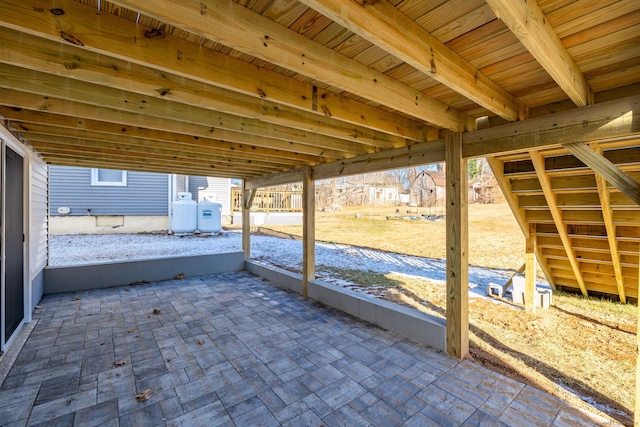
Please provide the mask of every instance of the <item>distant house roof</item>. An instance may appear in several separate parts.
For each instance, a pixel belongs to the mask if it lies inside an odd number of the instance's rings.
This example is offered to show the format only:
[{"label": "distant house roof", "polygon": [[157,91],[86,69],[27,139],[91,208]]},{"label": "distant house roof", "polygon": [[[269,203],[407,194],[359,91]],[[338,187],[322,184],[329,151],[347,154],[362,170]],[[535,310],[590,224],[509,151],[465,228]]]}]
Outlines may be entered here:
[{"label": "distant house roof", "polygon": [[423,170],[425,171],[420,172],[416,178],[416,182],[420,176],[427,176],[431,178],[436,186],[442,187],[446,186],[446,173],[443,171]]}]

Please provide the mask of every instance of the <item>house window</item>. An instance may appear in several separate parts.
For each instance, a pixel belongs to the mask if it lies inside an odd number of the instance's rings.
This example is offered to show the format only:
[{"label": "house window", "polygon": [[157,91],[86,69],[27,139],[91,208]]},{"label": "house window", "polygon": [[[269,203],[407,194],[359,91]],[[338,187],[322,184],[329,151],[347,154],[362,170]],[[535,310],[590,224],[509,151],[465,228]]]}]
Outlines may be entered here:
[{"label": "house window", "polygon": [[91,186],[127,186],[127,172],[123,170],[113,170],[107,169],[91,168]]}]

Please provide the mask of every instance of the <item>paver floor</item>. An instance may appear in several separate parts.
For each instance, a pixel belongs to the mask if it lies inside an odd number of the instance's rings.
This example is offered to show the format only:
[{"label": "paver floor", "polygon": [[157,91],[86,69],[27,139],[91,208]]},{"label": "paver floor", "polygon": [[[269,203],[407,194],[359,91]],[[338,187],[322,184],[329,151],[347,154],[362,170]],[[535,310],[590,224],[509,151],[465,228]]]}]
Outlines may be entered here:
[{"label": "paver floor", "polygon": [[[437,426],[474,425],[538,426],[593,425],[607,421],[572,407],[558,399],[466,361],[462,362],[414,343],[292,293],[248,273],[242,272],[44,297],[34,315],[35,327],[0,388],[0,426],[40,425],[109,426]],[[150,388],[152,395],[147,400],[137,401],[135,395]]]}]

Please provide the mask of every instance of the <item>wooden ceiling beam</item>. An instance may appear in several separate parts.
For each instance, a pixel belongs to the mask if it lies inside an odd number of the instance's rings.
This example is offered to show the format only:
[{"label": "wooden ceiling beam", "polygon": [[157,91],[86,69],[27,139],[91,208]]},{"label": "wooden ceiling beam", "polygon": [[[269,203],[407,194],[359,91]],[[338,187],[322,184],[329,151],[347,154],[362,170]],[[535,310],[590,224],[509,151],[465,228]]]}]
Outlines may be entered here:
[{"label": "wooden ceiling beam", "polygon": [[48,40],[20,33],[10,29],[0,27],[0,62],[28,69],[135,93],[141,95],[210,110],[216,113],[220,112],[288,127],[306,132],[312,131],[320,134],[381,148],[391,148],[407,145],[408,141],[404,138],[337,121],[328,117],[299,110],[269,101],[234,92],[197,81],[166,73],[160,73],[156,70],[128,62]]},{"label": "wooden ceiling beam", "polygon": [[528,107],[469,63],[386,0],[367,2],[351,0],[299,0],[303,3],[415,68],[501,117],[510,121],[522,120],[528,117]]},{"label": "wooden ceiling beam", "polygon": [[213,176],[227,178],[239,178],[256,176],[256,174],[248,174],[244,172],[228,171],[224,171],[218,170],[214,172],[212,168],[204,169],[195,168],[186,164],[179,166],[163,164],[151,164],[143,162],[115,161],[110,158],[96,156],[90,157],[74,157],[50,153],[43,156],[43,160],[49,164],[54,164],[58,166],[67,166],[91,168],[105,168],[156,173],[166,173],[170,174],[179,173],[197,176]]},{"label": "wooden ceiling beam", "polygon": [[197,0],[185,0],[178,3],[170,0],[157,0],[151,3],[145,0],[116,0],[112,3],[141,13],[224,45],[365,98],[439,127],[459,132],[474,129],[476,120],[460,111],[390,77],[335,51],[237,3],[224,0],[210,0],[205,3]]},{"label": "wooden ceiling beam", "polygon": [[[105,55],[241,93],[254,98],[289,106],[319,117],[325,116],[354,125],[417,141],[425,140],[428,133],[426,125],[346,97],[341,96],[296,79],[254,65],[227,55],[166,34],[161,30],[151,29],[109,13],[99,12],[79,2],[68,0],[31,0],[27,3],[13,0],[1,2],[0,26],[31,34],[71,46],[61,35],[62,30],[68,39],[82,44],[82,49]],[[88,64],[71,61],[70,65],[79,71]],[[55,15],[50,11],[54,9],[65,13]],[[163,84],[156,89],[167,88]]]},{"label": "wooden ceiling beam", "polygon": [[[529,149],[558,145],[558,140],[562,138],[570,139],[593,140],[623,136],[640,133],[640,96],[636,96],[593,106],[570,110],[543,117],[463,134],[463,157],[476,157]],[[313,179],[322,179],[381,170],[391,169],[423,164],[436,163],[444,161],[444,147],[441,139],[427,143],[418,143],[409,147],[393,149],[323,164],[312,167]]]},{"label": "wooden ceiling beam", "polygon": [[562,145],[567,150],[603,178],[612,184],[619,190],[640,206],[640,183],[634,179],[601,154],[597,153],[586,144],[577,142]]},{"label": "wooden ceiling beam", "polygon": [[[363,155],[343,160],[311,166],[311,172],[313,180],[319,180],[401,168],[413,166],[440,163],[445,161],[445,143],[443,138],[434,141],[418,143],[408,147],[402,147],[368,155]],[[298,172],[290,171],[278,174],[256,178],[248,183],[249,188],[261,188],[272,182],[279,184],[294,182],[304,173],[299,168]]]},{"label": "wooden ceiling beam", "polygon": [[463,157],[479,157],[520,152],[532,149],[537,149],[575,142],[586,142],[610,140],[633,135],[640,135],[640,96],[630,97],[538,117],[519,122],[505,124],[500,126],[464,133],[463,138]]},{"label": "wooden ceiling beam", "polygon": [[294,182],[302,182],[304,178],[304,174],[305,168],[296,168],[298,169],[284,171],[266,176],[249,179],[244,181],[244,187],[248,190],[256,190],[262,188],[278,185],[288,184]]},{"label": "wooden ceiling beam", "polygon": [[70,138],[38,134],[30,134],[27,140],[35,149],[58,150],[71,154],[85,155],[89,153],[106,154],[116,158],[141,159],[157,162],[169,162],[176,164],[187,162],[193,165],[209,166],[214,165],[221,165],[232,166],[238,169],[257,169],[265,173],[271,173],[279,171],[283,167],[274,164],[249,160],[218,156],[205,156],[189,152],[180,154],[172,151],[150,147],[144,148],[113,143],[109,144],[92,141],[86,141]]},{"label": "wooden ceiling beam", "polygon": [[63,149],[43,148],[42,155],[46,162],[53,162],[54,158],[59,159],[64,157],[86,162],[92,162],[93,166],[84,166],[87,167],[97,167],[115,169],[125,169],[130,170],[126,165],[134,165],[146,164],[150,167],[172,171],[167,173],[181,173],[188,170],[194,175],[205,176],[230,176],[234,178],[252,177],[261,174],[269,173],[268,171],[252,170],[244,168],[239,168],[234,165],[229,165],[217,163],[213,163],[209,165],[190,164],[185,162],[177,162],[151,160],[146,162],[140,162],[108,153],[90,151],[85,154],[72,151],[68,151]]},{"label": "wooden ceiling beam", "polygon": [[221,158],[237,159],[241,161],[249,161],[257,165],[287,165],[293,167],[299,167],[307,163],[306,162],[284,159],[277,159],[264,156],[239,153],[229,150],[222,150],[214,147],[200,146],[187,146],[169,141],[146,140],[139,138],[117,135],[102,134],[97,132],[77,130],[31,124],[27,126],[12,122],[16,130],[23,138],[43,141],[43,137],[49,137],[58,142],[57,138],[64,138],[65,144],[80,147],[106,148],[144,155],[144,154],[159,153],[175,156],[176,158],[213,160]]},{"label": "wooden ceiling beam", "polygon": [[[141,129],[147,129],[152,135],[156,132],[164,132],[177,133],[198,138],[210,138],[214,136],[219,140],[231,143],[229,149],[234,149],[236,143],[245,145],[252,148],[258,147],[289,152],[293,151],[308,155],[331,159],[348,157],[358,154],[309,145],[296,144],[292,141],[283,140],[262,136],[233,131],[210,126],[183,122],[123,111],[46,96],[13,90],[0,88],[0,103],[17,112],[21,109],[37,113],[61,115],[80,121],[91,120],[95,130],[107,131],[102,123],[107,122],[120,126],[122,133],[133,134],[137,133],[152,137]],[[113,130],[109,125],[108,129]]]},{"label": "wooden ceiling beam", "polygon": [[530,154],[533,164],[550,211],[552,215],[558,233],[562,241],[566,255],[570,263],[575,277],[581,291],[584,296],[588,296],[588,294],[580,268],[579,264],[574,251],[567,229],[567,225],[563,223],[562,212],[557,202],[556,197],[551,186],[550,179],[545,170],[545,164],[543,156],[538,151],[531,151]]},{"label": "wooden ceiling beam", "polygon": [[578,107],[593,104],[593,93],[583,74],[569,53],[540,7],[535,0],[522,1],[504,0],[487,0],[497,17],[503,21],[526,48]]},{"label": "wooden ceiling beam", "polygon": [[75,81],[62,77],[16,67],[0,63],[0,87],[51,97],[129,112],[142,114],[165,120],[174,120],[244,133],[248,133],[258,136],[279,139],[305,145],[313,145],[333,150],[338,150],[360,154],[376,151],[377,148],[337,138],[317,134],[313,130],[303,131],[256,120],[218,112],[214,112],[196,107],[141,95],[135,93],[79,81]]},{"label": "wooden ceiling beam", "polygon": [[[626,303],[626,296],[620,260],[620,255],[618,251],[618,243],[616,239],[616,227],[613,220],[613,212],[611,208],[610,197],[610,193],[607,187],[607,182],[603,177],[596,173],[595,178],[601,205],[601,212],[607,234],[607,239],[612,260],[616,284],[618,291],[619,298],[622,303]],[[597,150],[598,154],[602,154],[602,149],[596,144],[594,148]]]},{"label": "wooden ceiling beam", "polygon": [[398,148],[385,151],[317,165],[312,167],[312,175],[313,179],[318,180],[381,171],[404,168],[413,166],[440,163],[445,162],[445,150],[444,139],[442,138],[437,140],[415,144],[411,146]]},{"label": "wooden ceiling beam", "polygon": [[24,132],[35,131],[41,133],[53,132],[57,135],[79,136],[81,131],[84,136],[92,134],[101,135],[101,139],[113,141],[125,139],[133,144],[139,140],[147,144],[155,142],[168,143],[177,148],[188,150],[205,152],[212,149],[249,157],[255,156],[276,162],[287,163],[319,163],[329,160],[317,156],[313,156],[279,150],[233,143],[211,138],[197,137],[181,134],[129,126],[48,113],[25,110],[16,111],[11,108],[0,106],[0,116],[7,118],[17,131]]}]

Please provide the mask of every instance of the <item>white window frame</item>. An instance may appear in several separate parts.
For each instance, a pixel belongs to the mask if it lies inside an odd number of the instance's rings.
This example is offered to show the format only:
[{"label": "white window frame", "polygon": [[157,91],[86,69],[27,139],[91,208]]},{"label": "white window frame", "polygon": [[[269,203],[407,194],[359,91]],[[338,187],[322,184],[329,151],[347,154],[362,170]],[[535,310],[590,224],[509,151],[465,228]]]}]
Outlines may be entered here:
[{"label": "white window frame", "polygon": [[91,186],[127,186],[127,170],[120,170],[121,174],[121,181],[117,182],[118,181],[112,181],[108,182],[99,180],[99,175],[98,173],[99,169],[107,169],[105,168],[91,168]]}]

